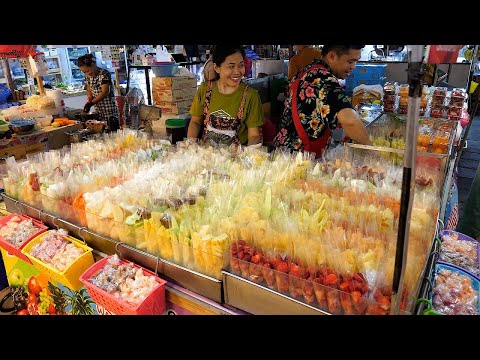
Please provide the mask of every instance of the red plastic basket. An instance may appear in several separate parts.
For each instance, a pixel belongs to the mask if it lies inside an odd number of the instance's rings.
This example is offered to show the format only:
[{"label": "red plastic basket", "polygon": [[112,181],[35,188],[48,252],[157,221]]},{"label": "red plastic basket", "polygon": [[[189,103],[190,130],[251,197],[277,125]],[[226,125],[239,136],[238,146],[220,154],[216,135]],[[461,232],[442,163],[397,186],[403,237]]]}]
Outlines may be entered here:
[{"label": "red plastic basket", "polygon": [[[144,275],[154,276],[158,286],[153,289],[140,304],[135,307],[127,303],[121,299],[117,298],[100,288],[90,282],[89,279],[104,267],[111,256],[108,256],[95,263],[82,274],[80,278],[93,300],[110,312],[116,315],[162,315],[166,308],[165,297],[165,287],[166,281],[160,278],[150,271],[133,263],[135,268],[142,268]],[[127,264],[132,262],[121,259],[121,264]]]},{"label": "red plastic basket", "polygon": [[21,251],[30,241],[40,234],[46,231],[48,228],[46,225],[39,221],[26,215],[16,214],[13,213],[4,218],[0,220],[0,228],[4,226],[9,222],[12,217],[17,216],[23,219],[23,220],[28,219],[32,219],[34,226],[40,229],[28,238],[23,241],[19,247],[14,246],[13,244],[7,241],[2,237],[0,235],[0,247],[6,250],[9,254],[14,255],[28,263],[32,264],[31,260],[25,255]]}]

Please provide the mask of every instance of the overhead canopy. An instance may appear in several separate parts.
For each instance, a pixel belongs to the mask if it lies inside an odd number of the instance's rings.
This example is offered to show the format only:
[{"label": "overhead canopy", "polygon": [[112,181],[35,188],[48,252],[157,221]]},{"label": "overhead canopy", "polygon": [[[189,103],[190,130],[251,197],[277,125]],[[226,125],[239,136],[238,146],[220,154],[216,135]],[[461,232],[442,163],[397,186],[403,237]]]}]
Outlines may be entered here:
[{"label": "overhead canopy", "polygon": [[9,58],[28,57],[29,55],[33,55],[32,56],[36,54],[36,45],[0,45],[0,58]]}]

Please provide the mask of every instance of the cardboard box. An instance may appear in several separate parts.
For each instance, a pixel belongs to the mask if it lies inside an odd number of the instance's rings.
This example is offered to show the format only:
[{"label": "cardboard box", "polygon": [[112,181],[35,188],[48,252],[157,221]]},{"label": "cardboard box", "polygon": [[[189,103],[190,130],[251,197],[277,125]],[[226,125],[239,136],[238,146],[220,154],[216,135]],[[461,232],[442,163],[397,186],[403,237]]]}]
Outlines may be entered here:
[{"label": "cardboard box", "polygon": [[154,103],[159,102],[177,102],[187,100],[192,100],[196,92],[196,88],[182,88],[184,89],[170,90],[172,89],[164,90],[158,90],[154,89],[152,92]]},{"label": "cardboard box", "polygon": [[152,80],[152,91],[159,90],[174,90],[186,88],[195,88],[196,90],[197,85],[197,81],[196,77],[178,76],[174,76],[172,77],[154,77]]},{"label": "cardboard box", "polygon": [[161,108],[163,114],[178,114],[187,113],[190,109],[192,102],[191,98],[190,100],[181,101],[177,102],[154,102],[154,106]]}]

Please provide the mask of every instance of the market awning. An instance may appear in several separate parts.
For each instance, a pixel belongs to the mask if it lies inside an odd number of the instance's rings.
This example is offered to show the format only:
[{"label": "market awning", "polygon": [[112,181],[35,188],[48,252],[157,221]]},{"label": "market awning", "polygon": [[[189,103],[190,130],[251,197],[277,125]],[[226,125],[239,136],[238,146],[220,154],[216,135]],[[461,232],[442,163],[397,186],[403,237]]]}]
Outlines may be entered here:
[{"label": "market awning", "polygon": [[10,58],[27,57],[30,55],[35,55],[36,51],[36,45],[0,45],[0,58]]}]

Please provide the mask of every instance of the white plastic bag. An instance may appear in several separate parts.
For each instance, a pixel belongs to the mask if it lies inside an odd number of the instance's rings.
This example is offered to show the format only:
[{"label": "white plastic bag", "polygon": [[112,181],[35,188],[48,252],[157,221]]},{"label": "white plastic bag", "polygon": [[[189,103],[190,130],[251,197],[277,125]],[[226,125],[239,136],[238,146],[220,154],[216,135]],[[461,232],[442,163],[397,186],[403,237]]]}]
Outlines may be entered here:
[{"label": "white plastic bag", "polygon": [[46,61],[45,56],[43,53],[39,53],[34,56],[29,55],[28,59],[29,67],[30,65],[31,74],[30,74],[32,78],[34,77],[43,76],[47,74],[48,67]]},{"label": "white plastic bag", "polygon": [[156,61],[159,62],[172,62],[170,55],[164,45],[157,45],[156,50]]}]

